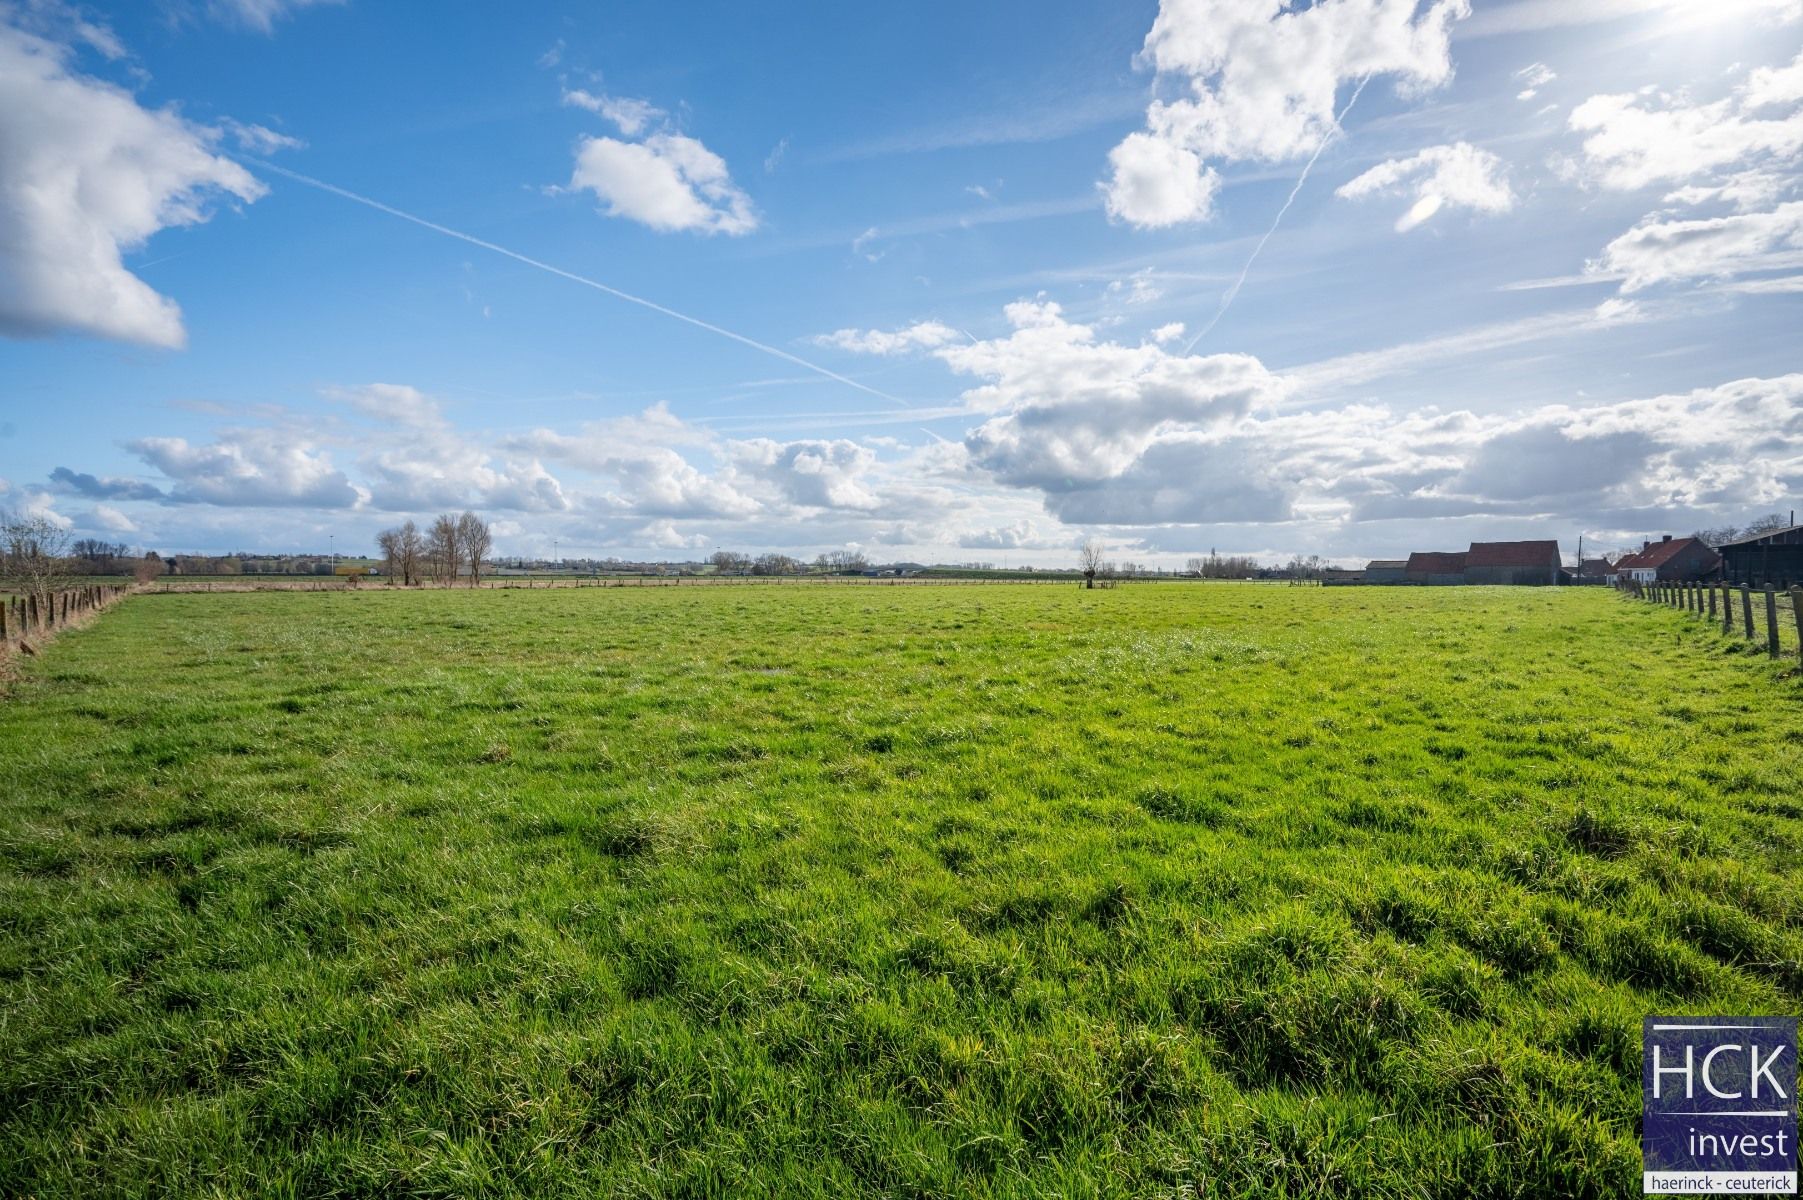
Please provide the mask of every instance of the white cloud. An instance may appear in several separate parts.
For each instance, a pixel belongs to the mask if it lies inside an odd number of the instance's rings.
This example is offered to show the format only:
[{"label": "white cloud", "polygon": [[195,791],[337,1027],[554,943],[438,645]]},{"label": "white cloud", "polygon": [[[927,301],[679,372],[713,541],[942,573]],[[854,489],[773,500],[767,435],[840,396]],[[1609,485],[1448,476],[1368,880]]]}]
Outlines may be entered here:
[{"label": "white cloud", "polygon": [[115,533],[128,533],[137,532],[139,527],[125,514],[118,509],[109,505],[97,504],[83,519],[83,524]]},{"label": "white cloud", "polygon": [[571,507],[560,482],[535,457],[497,459],[483,440],[457,431],[443,415],[439,402],[408,385],[377,383],[359,386],[327,388],[324,394],[395,430],[393,435],[360,440],[363,447],[360,463],[367,480],[367,502],[373,508],[401,512],[473,505],[512,511],[555,512]]},{"label": "white cloud", "polygon": [[1537,95],[1540,89],[1557,78],[1556,73],[1544,63],[1536,62],[1515,72],[1513,77],[1523,85],[1523,89],[1517,94],[1517,99],[1525,101]]},{"label": "white cloud", "polygon": [[123,267],[122,252],[138,247],[161,229],[206,221],[206,198],[223,193],[249,203],[265,191],[242,167],[212,152],[217,132],[186,121],[171,108],[146,110],[125,90],[74,71],[66,47],[0,23],[0,334],[37,337],[66,330],[173,349],[186,343],[179,307]]},{"label": "white cloud", "polygon": [[1111,179],[1104,187],[1109,216],[1144,228],[1157,228],[1204,219],[1212,214],[1214,197],[1220,188],[1220,177],[1195,151],[1155,134],[1137,132],[1129,135],[1110,152]]},{"label": "white cloud", "polygon": [[757,228],[758,218],[749,197],[733,184],[725,162],[697,140],[680,134],[658,133],[637,144],[604,137],[585,138],[579,146],[569,189],[591,191],[605,204],[607,215],[629,218],[662,232],[691,230],[707,233],[745,234]]},{"label": "white cloud", "polygon": [[340,4],[345,0],[209,0],[208,9],[216,17],[266,34],[272,32],[277,21],[297,10],[324,4]]},{"label": "white cloud", "polygon": [[594,94],[582,89],[566,89],[562,94],[563,105],[583,108],[602,116],[614,124],[624,136],[635,137],[652,125],[662,123],[667,114],[643,99]]},{"label": "white cloud", "polygon": [[1581,170],[1586,178],[1612,189],[1633,190],[1661,182],[1693,182],[1710,172],[1764,162],[1785,162],[1803,152],[1803,107],[1784,115],[1768,113],[1775,106],[1803,104],[1803,54],[1788,68],[1755,72],[1733,94],[1711,103],[1693,103],[1682,97],[1617,94],[1594,95],[1574,109],[1568,119],[1569,128],[1584,135]]},{"label": "white cloud", "polygon": [[1107,286],[1106,291],[1109,296],[1122,298],[1127,304],[1136,305],[1150,303],[1163,297],[1163,289],[1159,286],[1155,268],[1147,267],[1134,272],[1129,278],[1112,280]]},{"label": "white cloud", "polygon": [[1185,332],[1185,326],[1183,322],[1171,322],[1154,329],[1151,334],[1151,340],[1160,345],[1168,345],[1181,339]]},{"label": "white cloud", "polygon": [[228,118],[219,122],[219,129],[226,135],[242,150],[254,154],[266,156],[285,149],[299,149],[305,147],[305,142],[298,138],[277,132],[259,124],[247,124]]},{"label": "white cloud", "polygon": [[194,445],[179,437],[147,437],[128,442],[126,448],[174,482],[167,495],[174,502],[250,507],[291,506],[349,509],[367,498],[334,466],[326,452],[286,431],[270,429],[245,429],[225,432],[211,445]]},{"label": "white cloud", "polygon": [[1341,86],[1381,75],[1395,76],[1405,94],[1428,90],[1450,78],[1449,28],[1469,11],[1467,0],[1323,0],[1307,8],[1293,8],[1279,0],[1164,0],[1141,55],[1161,76],[1185,79],[1190,94],[1170,101],[1155,99],[1146,111],[1147,130],[1129,135],[1110,153],[1111,179],[1104,185],[1110,215],[1136,225],[1158,227],[1207,218],[1220,180],[1208,160],[1285,161],[1310,154],[1338,130],[1335,100]]},{"label": "white cloud", "polygon": [[841,329],[830,334],[818,335],[813,340],[816,344],[835,347],[853,353],[890,356],[916,349],[932,349],[956,340],[959,336],[958,331],[940,321],[921,321],[897,331]]},{"label": "white cloud", "polygon": [[783,443],[764,438],[733,442],[731,449],[736,469],[776,488],[787,502],[803,507],[871,511],[882,503],[871,489],[867,477],[877,461],[873,450],[848,440],[805,440]]},{"label": "white cloud", "polygon": [[1693,207],[1709,204],[1724,204],[1743,212],[1765,208],[1796,187],[1799,181],[1794,177],[1767,170],[1749,170],[1731,174],[1719,183],[1689,185],[1667,193],[1663,199],[1666,204],[1680,204]]},{"label": "white cloud", "polygon": [[1499,213],[1510,211],[1515,199],[1507,183],[1502,162],[1496,155],[1463,142],[1431,147],[1405,159],[1395,159],[1379,164],[1337,189],[1337,196],[1355,199],[1407,190],[1416,200],[1396,223],[1397,232],[1405,232],[1419,225],[1446,206],[1468,208],[1478,212]]},{"label": "white cloud", "polygon": [[1608,244],[1592,269],[1623,275],[1622,292],[1634,292],[1660,283],[1701,278],[1725,278],[1755,270],[1796,266],[1797,255],[1787,252],[1803,251],[1803,201],[1793,201],[1768,211],[1705,219],[1676,221],[1649,219]]}]

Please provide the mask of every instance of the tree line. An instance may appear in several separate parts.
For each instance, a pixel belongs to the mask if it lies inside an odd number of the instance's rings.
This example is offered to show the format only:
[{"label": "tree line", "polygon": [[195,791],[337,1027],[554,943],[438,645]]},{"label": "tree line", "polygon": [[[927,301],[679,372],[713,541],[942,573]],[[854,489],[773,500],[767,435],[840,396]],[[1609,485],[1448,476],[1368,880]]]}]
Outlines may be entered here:
[{"label": "tree line", "polygon": [[[716,550],[707,561],[721,574],[768,576],[799,575],[807,572],[808,566],[798,559],[781,553],[769,553],[754,557],[736,551]],[[870,566],[867,558],[861,551],[837,550],[820,554],[813,561],[813,569],[818,572],[843,574],[861,572]]]},{"label": "tree line", "polygon": [[468,510],[460,515],[440,514],[423,533],[412,519],[378,534],[376,540],[386,578],[403,586],[415,586],[430,581],[449,587],[467,572],[471,587],[479,586],[493,547],[492,532],[487,522]]}]

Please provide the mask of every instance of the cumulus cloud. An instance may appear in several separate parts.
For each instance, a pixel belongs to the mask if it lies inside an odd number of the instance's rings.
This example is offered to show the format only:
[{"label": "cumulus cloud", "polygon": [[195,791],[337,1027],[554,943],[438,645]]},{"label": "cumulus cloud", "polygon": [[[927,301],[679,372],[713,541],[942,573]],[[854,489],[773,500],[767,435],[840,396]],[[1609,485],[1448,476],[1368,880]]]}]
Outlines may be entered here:
[{"label": "cumulus cloud", "polygon": [[[1575,108],[1567,119],[1570,129],[1585,135],[1579,170],[1586,179],[1611,189],[1634,190],[1656,183],[1691,182],[1718,170],[1793,160],[1803,149],[1803,54],[1790,67],[1755,71],[1730,95],[1707,104],[1661,93],[1608,94],[1593,96]],[[1772,110],[1792,107],[1789,113]]]},{"label": "cumulus cloud", "polygon": [[1484,213],[1500,213],[1510,211],[1515,199],[1507,183],[1502,162],[1496,155],[1463,142],[1428,148],[1408,158],[1390,160],[1368,170],[1339,188],[1336,194],[1344,198],[1357,199],[1378,195],[1409,193],[1416,199],[1395,223],[1398,233],[1415,228],[1445,207],[1461,207]]},{"label": "cumulus cloud", "polygon": [[1803,201],[1792,201],[1767,212],[1742,213],[1723,217],[1689,220],[1649,219],[1610,242],[1589,268],[1594,272],[1622,277],[1622,292],[1635,292],[1665,282],[1706,278],[1722,279],[1754,270],[1797,265],[1803,246]]},{"label": "cumulus cloud", "polygon": [[381,440],[384,444],[366,447],[360,459],[371,507],[395,512],[473,505],[510,511],[555,512],[571,507],[559,480],[532,456],[496,459],[488,446],[451,426],[437,401],[409,385],[376,383],[357,387],[328,389],[325,395],[348,405],[363,415],[394,427],[399,436]]},{"label": "cumulus cloud", "polygon": [[124,268],[122,256],[162,229],[206,221],[208,199],[223,195],[250,203],[265,189],[241,167],[212,151],[219,132],[184,120],[173,108],[146,110],[125,90],[77,71],[69,47],[0,22],[0,332],[15,337],[77,332],[172,349],[186,344],[179,306]]},{"label": "cumulus cloud", "polygon": [[1400,91],[1413,94],[1437,86],[1450,77],[1449,28],[1470,10],[1466,0],[1326,0],[1302,9],[1277,0],[1164,0],[1141,53],[1162,79],[1182,79],[1190,94],[1171,100],[1155,99],[1146,112],[1146,130],[1128,135],[1110,154],[1110,178],[1103,186],[1112,217],[1143,227],[1163,227],[1209,216],[1220,179],[1210,161],[1283,161],[1309,155],[1338,129],[1334,100],[1341,86],[1378,76],[1395,76]]},{"label": "cumulus cloud", "polygon": [[882,503],[869,486],[867,477],[877,461],[874,450],[845,439],[780,442],[762,438],[733,442],[731,449],[735,465],[740,471],[777,489],[786,501],[804,508],[843,509],[871,511]]},{"label": "cumulus cloud", "polygon": [[608,137],[586,137],[579,143],[568,191],[590,191],[604,204],[607,215],[634,220],[660,232],[687,231],[741,235],[756,229],[760,221],[749,196],[734,184],[725,161],[700,141],[667,128],[667,113],[644,100],[591,93],[578,89],[563,92],[563,103],[592,111],[612,122],[624,137],[637,138],[648,130],[657,130],[635,142]]},{"label": "cumulus cloud", "polygon": [[57,490],[96,499],[131,500],[161,500],[164,494],[160,488],[142,481],[125,477],[98,477],[89,473],[78,473],[67,467],[59,466],[53,470],[50,477],[53,485]]},{"label": "cumulus cloud", "polygon": [[332,509],[353,507],[367,498],[332,463],[328,454],[312,443],[275,429],[245,429],[226,432],[210,445],[195,445],[180,437],[146,437],[126,443],[127,449],[174,482],[166,495],[174,502],[246,507],[295,506]]}]

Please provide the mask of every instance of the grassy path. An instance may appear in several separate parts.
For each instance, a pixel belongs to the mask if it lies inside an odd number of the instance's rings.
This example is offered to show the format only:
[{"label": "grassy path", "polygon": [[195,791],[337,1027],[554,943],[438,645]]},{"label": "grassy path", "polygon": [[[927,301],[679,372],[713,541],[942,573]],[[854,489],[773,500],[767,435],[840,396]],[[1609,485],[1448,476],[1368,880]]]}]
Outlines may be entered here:
[{"label": "grassy path", "polygon": [[0,703],[0,1195],[1021,1195],[1548,1196],[1638,1193],[1639,1019],[1648,1013],[1797,1013],[1803,982],[1803,684],[1685,615],[1597,590],[1325,589],[1213,585],[1151,588],[659,589],[141,596],[56,643]]}]

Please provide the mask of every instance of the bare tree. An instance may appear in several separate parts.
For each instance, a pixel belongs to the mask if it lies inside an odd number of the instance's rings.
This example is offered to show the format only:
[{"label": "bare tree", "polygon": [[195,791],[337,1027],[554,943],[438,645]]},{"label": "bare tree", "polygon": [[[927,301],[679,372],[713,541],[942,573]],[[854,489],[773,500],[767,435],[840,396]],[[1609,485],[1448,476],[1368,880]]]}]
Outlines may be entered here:
[{"label": "bare tree", "polygon": [[758,557],[752,567],[753,573],[762,576],[799,574],[803,565],[792,557],[778,553],[768,553]]},{"label": "bare tree", "polygon": [[35,598],[39,606],[47,606],[53,593],[66,585],[70,573],[69,538],[67,532],[44,515],[14,510],[0,511],[0,584],[13,591]]},{"label": "bare tree", "polygon": [[460,572],[462,561],[462,548],[459,541],[457,518],[446,512],[435,519],[427,536],[427,555],[434,578],[446,587],[453,586]]},{"label": "bare tree", "polygon": [[133,574],[136,583],[145,584],[153,581],[162,575],[166,569],[163,559],[154,551],[149,551],[141,558],[134,561]]},{"label": "bare tree", "polygon": [[1097,576],[1103,572],[1107,565],[1105,559],[1106,547],[1100,540],[1092,538],[1083,542],[1079,549],[1079,568],[1085,579],[1085,588],[1094,588]]},{"label": "bare tree", "polygon": [[401,569],[401,529],[391,528],[379,532],[376,539],[378,549],[382,556],[382,572],[389,586],[393,586],[397,575]]},{"label": "bare tree", "polygon": [[423,559],[425,555],[425,541],[416,525],[410,518],[399,527],[398,550],[403,586],[414,586],[422,581]]},{"label": "bare tree", "polygon": [[719,550],[710,556],[708,561],[715,567],[718,574],[738,573],[750,568],[753,562],[747,555],[733,551]]},{"label": "bare tree", "polygon": [[480,586],[482,563],[492,550],[492,534],[489,525],[474,513],[466,510],[457,521],[455,535],[462,558],[469,564],[472,587]]},{"label": "bare tree", "polygon": [[815,565],[819,570],[844,574],[864,571],[868,566],[868,559],[861,550],[843,549],[823,553],[816,558]]}]

